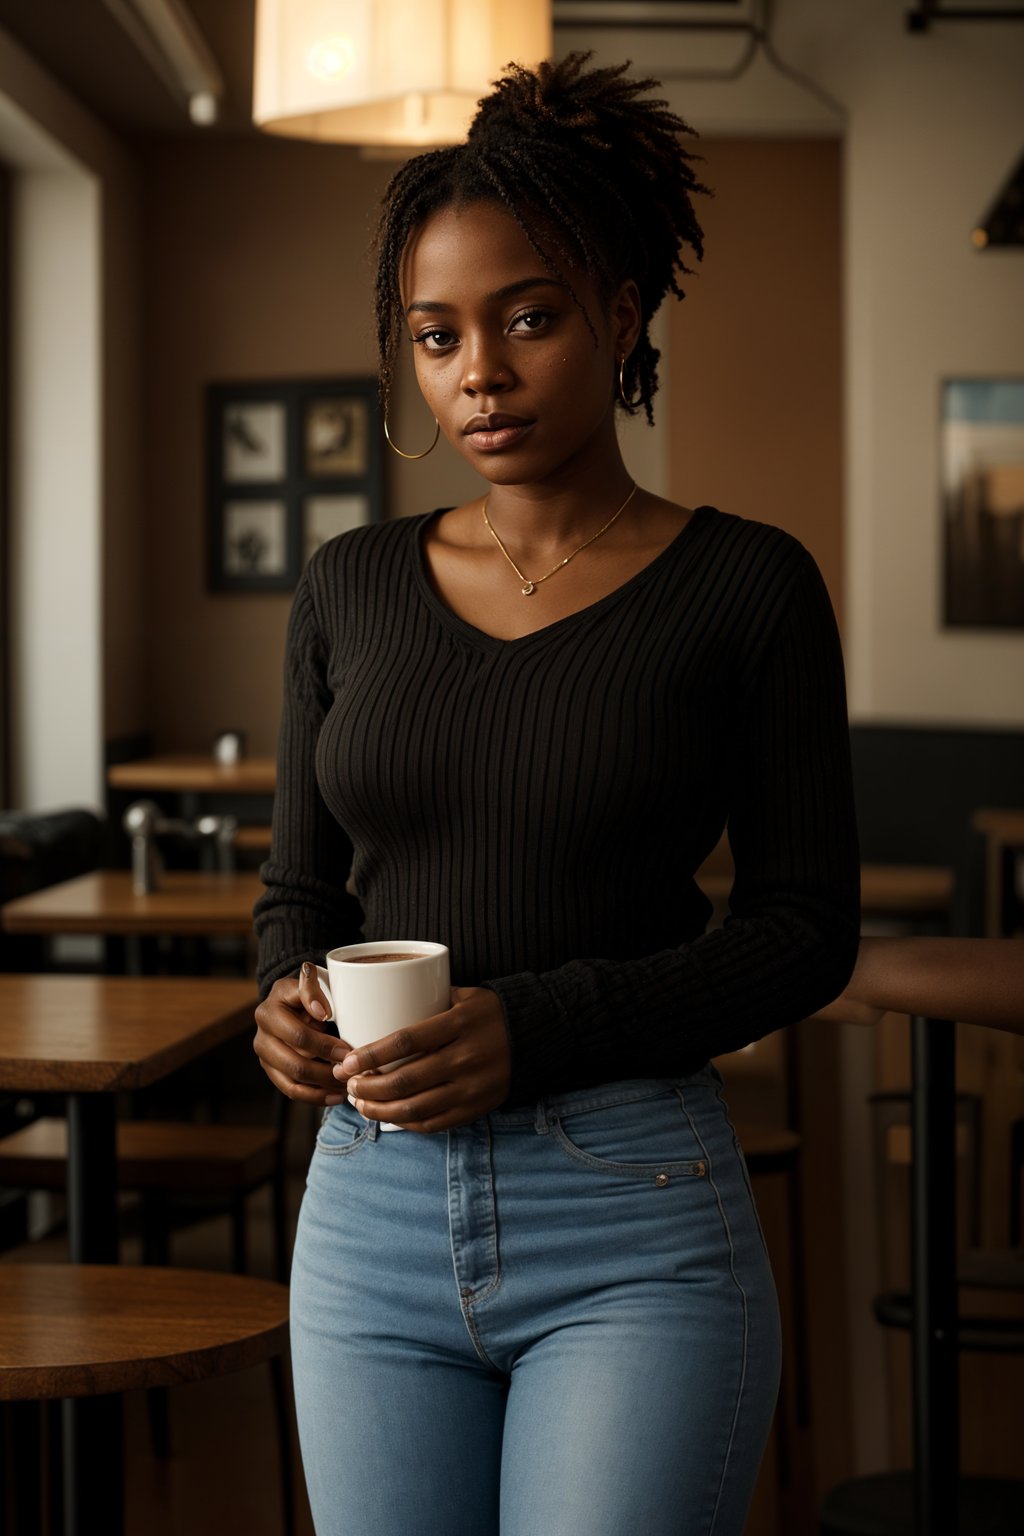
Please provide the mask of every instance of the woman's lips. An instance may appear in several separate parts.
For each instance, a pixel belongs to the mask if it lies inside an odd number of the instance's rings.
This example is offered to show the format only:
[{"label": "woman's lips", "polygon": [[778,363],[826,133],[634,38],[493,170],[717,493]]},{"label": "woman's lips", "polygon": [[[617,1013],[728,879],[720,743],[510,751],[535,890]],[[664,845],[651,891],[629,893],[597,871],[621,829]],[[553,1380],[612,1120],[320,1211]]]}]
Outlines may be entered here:
[{"label": "woman's lips", "polygon": [[479,451],[487,453],[504,450],[515,445],[533,426],[534,422],[524,422],[517,425],[504,426],[489,430],[484,428],[474,430],[466,434],[469,442]]}]

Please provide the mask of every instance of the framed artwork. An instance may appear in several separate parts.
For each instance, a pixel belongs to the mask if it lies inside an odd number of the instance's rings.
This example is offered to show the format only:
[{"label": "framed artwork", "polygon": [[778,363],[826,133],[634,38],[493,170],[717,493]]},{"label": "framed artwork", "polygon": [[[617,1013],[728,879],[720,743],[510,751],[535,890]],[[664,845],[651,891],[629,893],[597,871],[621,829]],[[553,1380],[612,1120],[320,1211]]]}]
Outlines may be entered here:
[{"label": "framed artwork", "polygon": [[318,546],[336,535],[382,518],[382,433],[374,379],[362,378],[209,385],[206,392],[207,513],[209,585],[215,591],[286,591],[294,588],[305,562]]},{"label": "framed artwork", "polygon": [[961,378],[942,382],[942,457],[941,472],[944,554],[944,623],[946,627],[1024,629],[1024,378]]}]

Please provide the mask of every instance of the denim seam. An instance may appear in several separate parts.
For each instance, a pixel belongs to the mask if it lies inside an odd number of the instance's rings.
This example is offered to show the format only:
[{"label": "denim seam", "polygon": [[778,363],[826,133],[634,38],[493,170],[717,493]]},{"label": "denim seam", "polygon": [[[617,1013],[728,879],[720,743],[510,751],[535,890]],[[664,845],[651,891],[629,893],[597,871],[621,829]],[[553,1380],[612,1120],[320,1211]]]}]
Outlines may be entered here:
[{"label": "denim seam", "polygon": [[707,1165],[709,1183],[715,1195],[729,1249],[731,1278],[741,1298],[743,1314],[743,1343],[740,1379],[728,1442],[725,1450],[717,1494],[706,1536],[713,1536],[716,1525],[730,1457],[735,1437],[746,1382],[749,1322],[747,1294],[737,1275],[735,1265],[735,1250],[729,1221],[725,1211],[720,1191],[714,1176],[712,1160],[685,1100],[684,1090],[680,1088],[678,1092],[682,1109],[688,1120],[693,1134],[703,1151]]},{"label": "denim seam", "polygon": [[317,1139],[315,1146],[315,1150],[322,1155],[334,1157],[343,1157],[349,1155],[365,1144],[368,1139],[368,1132],[365,1131],[357,1134],[353,1141],[339,1146],[324,1145]]},{"label": "denim seam", "polygon": [[[453,1156],[453,1131],[448,1131],[447,1162],[447,1174],[449,1215],[449,1242],[454,1281],[458,1294],[460,1311],[475,1351],[482,1362],[492,1369],[500,1369],[489,1357],[485,1349],[471,1309],[479,1301],[491,1296],[501,1282],[500,1253],[497,1241],[496,1213],[493,1197],[493,1165],[491,1169],[491,1203],[494,1220],[495,1237],[494,1254],[495,1273],[494,1278],[480,1295],[467,1298],[463,1296],[460,1282],[456,1235],[452,1227],[453,1191],[457,1191],[462,1183],[456,1160]],[[489,1148],[492,1140],[488,1134]]]}]

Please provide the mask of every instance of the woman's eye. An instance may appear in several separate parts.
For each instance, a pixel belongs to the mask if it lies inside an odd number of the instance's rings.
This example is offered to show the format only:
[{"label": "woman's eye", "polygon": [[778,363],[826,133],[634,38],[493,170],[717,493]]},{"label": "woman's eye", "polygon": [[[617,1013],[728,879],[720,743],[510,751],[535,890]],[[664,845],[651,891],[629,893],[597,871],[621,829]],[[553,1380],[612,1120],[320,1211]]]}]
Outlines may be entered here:
[{"label": "woman's eye", "polygon": [[521,313],[515,317],[510,328],[514,331],[518,329],[529,334],[535,333],[544,329],[551,320],[551,312],[540,310],[530,310]]},{"label": "woman's eye", "polygon": [[455,340],[453,334],[445,330],[435,329],[420,333],[412,338],[414,344],[422,346],[429,351],[445,350],[453,344]]}]

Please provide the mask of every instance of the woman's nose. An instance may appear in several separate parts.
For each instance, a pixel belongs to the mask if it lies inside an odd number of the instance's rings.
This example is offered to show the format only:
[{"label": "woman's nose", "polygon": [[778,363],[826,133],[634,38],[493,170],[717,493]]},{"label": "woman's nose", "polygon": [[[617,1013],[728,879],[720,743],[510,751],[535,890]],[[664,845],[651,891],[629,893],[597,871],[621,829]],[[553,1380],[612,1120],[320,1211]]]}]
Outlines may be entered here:
[{"label": "woman's nose", "polygon": [[495,394],[507,390],[511,381],[511,375],[502,358],[495,353],[493,349],[481,345],[467,349],[464,353],[464,363],[462,383],[463,392],[470,396]]}]

